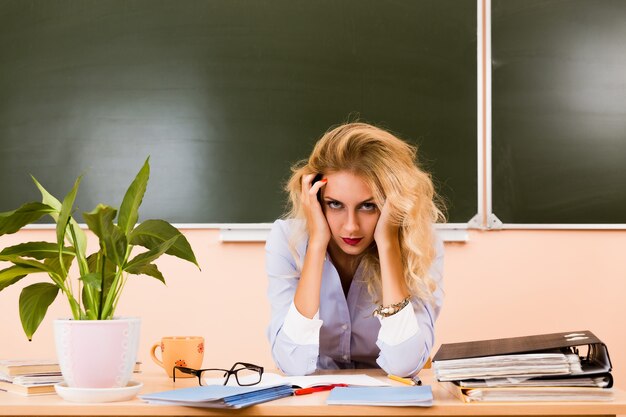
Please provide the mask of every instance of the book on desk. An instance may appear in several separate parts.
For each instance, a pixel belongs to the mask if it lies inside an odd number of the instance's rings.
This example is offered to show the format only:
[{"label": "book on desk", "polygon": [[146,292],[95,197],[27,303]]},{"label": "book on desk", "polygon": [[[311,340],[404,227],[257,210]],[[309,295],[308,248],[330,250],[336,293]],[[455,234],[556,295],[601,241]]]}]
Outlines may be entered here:
[{"label": "book on desk", "polygon": [[443,344],[433,359],[436,378],[451,392],[466,402],[479,401],[605,401],[612,399],[611,388],[613,384],[611,363],[606,345],[590,331],[566,332],[448,344]]},{"label": "book on desk", "polygon": [[[60,365],[56,359],[4,359],[0,361],[0,373],[9,377],[34,374],[43,374],[50,373],[61,374]],[[133,372],[137,373],[141,372],[141,366],[142,362],[138,361],[135,364]]]},{"label": "book on desk", "polygon": [[330,405],[357,405],[380,406],[406,407],[409,406],[430,407],[433,403],[433,396],[431,386],[427,385],[422,386],[380,387],[356,387],[334,388],[330,393],[327,399],[326,403]]},{"label": "book on desk", "polygon": [[188,406],[206,408],[223,408],[238,409],[293,395],[293,388],[289,385],[280,384],[273,386],[235,386],[213,385],[192,387],[140,395],[139,398],[151,404]]},{"label": "book on desk", "polygon": [[21,360],[0,360],[0,374],[10,377],[22,375],[35,374],[56,373],[60,373],[60,369],[58,361],[49,359],[47,360],[40,359],[32,360]]},{"label": "book on desk", "polygon": [[6,380],[0,375],[0,391],[4,391],[25,396],[49,394],[54,394],[55,390],[54,385],[59,382],[63,381],[62,376],[44,376],[38,379],[32,378],[28,381],[16,380]]}]

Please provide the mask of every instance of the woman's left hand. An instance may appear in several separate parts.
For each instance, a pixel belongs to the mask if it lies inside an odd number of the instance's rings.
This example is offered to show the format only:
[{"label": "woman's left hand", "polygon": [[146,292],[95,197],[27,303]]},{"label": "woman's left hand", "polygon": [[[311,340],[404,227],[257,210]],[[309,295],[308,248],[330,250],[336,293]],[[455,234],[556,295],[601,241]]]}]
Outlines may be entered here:
[{"label": "woman's left hand", "polygon": [[379,246],[391,243],[398,243],[399,227],[392,222],[390,204],[386,201],[383,206],[374,233],[374,239]]}]

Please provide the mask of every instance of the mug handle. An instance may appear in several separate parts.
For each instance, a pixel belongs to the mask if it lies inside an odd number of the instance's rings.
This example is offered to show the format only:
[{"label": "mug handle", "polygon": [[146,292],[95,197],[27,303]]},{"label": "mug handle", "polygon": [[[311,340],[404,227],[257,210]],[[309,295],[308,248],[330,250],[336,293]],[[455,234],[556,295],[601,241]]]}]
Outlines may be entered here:
[{"label": "mug handle", "polygon": [[151,358],[152,358],[155,363],[164,369],[165,369],[162,361],[157,358],[155,352],[157,348],[160,348],[160,343],[157,343],[153,345],[150,351]]}]

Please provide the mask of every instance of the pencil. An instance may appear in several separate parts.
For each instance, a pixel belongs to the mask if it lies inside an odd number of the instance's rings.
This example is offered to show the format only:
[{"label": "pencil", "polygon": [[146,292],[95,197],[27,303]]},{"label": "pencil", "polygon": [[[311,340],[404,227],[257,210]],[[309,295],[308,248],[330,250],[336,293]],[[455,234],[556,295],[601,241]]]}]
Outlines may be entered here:
[{"label": "pencil", "polygon": [[416,385],[415,381],[409,378],[405,378],[390,374],[388,374],[388,378],[389,378],[395,381],[400,382],[407,385]]}]

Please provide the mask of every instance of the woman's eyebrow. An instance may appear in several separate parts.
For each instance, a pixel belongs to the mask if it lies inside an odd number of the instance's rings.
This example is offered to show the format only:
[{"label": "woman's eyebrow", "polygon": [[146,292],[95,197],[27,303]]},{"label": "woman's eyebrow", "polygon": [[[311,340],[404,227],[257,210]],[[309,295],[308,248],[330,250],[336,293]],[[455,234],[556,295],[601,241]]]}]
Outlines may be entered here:
[{"label": "woman's eyebrow", "polygon": [[358,204],[358,205],[362,205],[368,203],[370,203],[375,204],[374,199],[375,198],[371,197],[359,203]]},{"label": "woman's eyebrow", "polygon": [[325,195],[324,198],[325,201],[332,201],[341,203],[341,201],[332,197],[331,197],[327,195]]},{"label": "woman's eyebrow", "polygon": [[[323,197],[325,201],[332,201],[344,204],[343,202],[337,199],[327,195]],[[357,204],[357,205],[361,205],[367,203],[374,203],[374,198],[372,197],[370,197],[365,200],[358,203]]]}]

